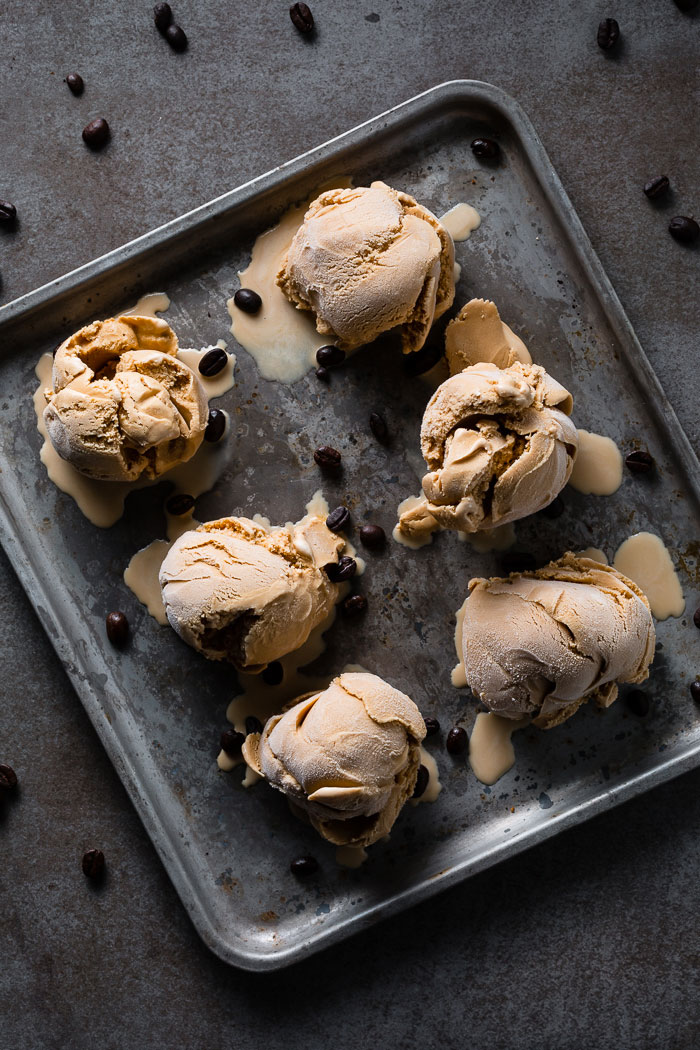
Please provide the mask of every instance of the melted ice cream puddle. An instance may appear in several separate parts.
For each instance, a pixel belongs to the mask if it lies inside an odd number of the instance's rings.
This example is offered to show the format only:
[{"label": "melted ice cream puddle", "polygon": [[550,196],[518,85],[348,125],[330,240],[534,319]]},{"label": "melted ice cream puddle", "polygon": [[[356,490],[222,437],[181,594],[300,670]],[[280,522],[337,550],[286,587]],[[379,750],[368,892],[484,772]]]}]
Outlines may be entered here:
[{"label": "melted ice cream puddle", "polygon": [[424,766],[427,770],[429,775],[429,780],[424,792],[419,798],[408,800],[415,806],[424,803],[432,803],[436,801],[442,789],[442,785],[439,778],[439,771],[434,756],[421,745],[420,750],[420,764]]},{"label": "melted ice cream puddle", "polygon": [[159,313],[167,311],[171,304],[170,298],[164,293],[148,293],[141,297],[133,307],[121,313],[128,315],[154,317]]},{"label": "melted ice cream puddle", "polygon": [[669,552],[660,537],[648,532],[641,532],[631,536],[618,548],[613,561],[614,568],[635,582],[645,594],[649,602],[652,613],[657,620],[665,620],[670,616],[679,617],[685,609],[685,602],[679,578],[676,572]]},{"label": "melted ice cream puddle", "polygon": [[600,562],[601,564],[608,565],[608,560],[607,555],[601,549],[593,547],[588,547],[578,553],[577,557],[586,558],[591,560]]},{"label": "melted ice cream puddle", "polygon": [[479,228],[481,224],[481,217],[474,207],[466,203],[459,203],[444,214],[439,220],[455,241],[463,241],[468,239],[473,231]]},{"label": "melted ice cream puddle", "polygon": [[335,857],[337,863],[341,866],[353,869],[359,868],[366,860],[368,856],[367,852],[363,847],[351,846],[340,846],[336,848]]},{"label": "melted ice cream puddle", "polygon": [[613,440],[605,436],[578,429],[579,445],[572,472],[568,484],[583,494],[610,495],[617,491],[622,482],[623,462],[619,449]]},{"label": "melted ice cream puddle", "polygon": [[487,785],[493,784],[505,774],[515,763],[515,754],[511,738],[514,731],[531,723],[529,717],[517,720],[502,717],[495,714],[482,712],[477,715],[469,743],[469,763],[477,779]]}]

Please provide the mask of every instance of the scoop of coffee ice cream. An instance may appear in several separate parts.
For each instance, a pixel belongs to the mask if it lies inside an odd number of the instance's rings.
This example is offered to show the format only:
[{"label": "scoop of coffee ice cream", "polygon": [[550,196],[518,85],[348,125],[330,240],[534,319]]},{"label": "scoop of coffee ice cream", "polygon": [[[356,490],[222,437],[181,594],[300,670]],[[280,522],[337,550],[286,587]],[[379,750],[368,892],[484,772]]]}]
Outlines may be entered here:
[{"label": "scoop of coffee ice cream", "polygon": [[288,299],[301,309],[314,311],[318,332],[335,340],[342,349],[351,350],[374,340],[382,333],[399,326],[404,354],[422,348],[434,319],[447,310],[454,300],[454,246],[451,237],[434,215],[408,194],[396,191],[380,181],[366,187],[335,189],[323,193],[311,204],[293,240],[277,280]]},{"label": "scoop of coffee ice cream", "polygon": [[309,515],[297,525],[268,529],[247,518],[224,518],[208,522],[178,538],[163,561],[159,577],[166,614],[173,629],[186,642],[212,660],[226,660],[246,672],[261,670],[266,664],[302,646],[313,629],[327,618],[340,595],[340,586],[331,582],[323,566],[336,562],[346,542],[327,528],[323,518]]},{"label": "scoop of coffee ice cream", "polygon": [[420,760],[420,743],[426,732],[421,713],[410,698],[375,675],[366,672],[341,674],[324,691],[303,697],[282,714],[270,717],[261,734],[248,735],[242,750],[247,763],[303,811],[323,837],[337,845],[368,846],[389,832],[405,802],[414,791]]},{"label": "scoop of coffee ice cream", "polygon": [[208,419],[208,401],[198,378],[191,369],[175,357],[178,347],[176,335],[164,320],[151,317],[125,316],[92,323],[68,338],[56,351],[52,374],[53,390],[47,391],[44,418],[50,439],[59,455],[88,477],[102,480],[133,481],[142,476],[155,479],[179,463],[189,460],[201,444]]},{"label": "scoop of coffee ice cream", "polygon": [[654,655],[655,631],[647,599],[637,585],[610,566],[569,553],[541,569],[504,578],[472,579],[464,613],[462,642],[466,680],[473,691],[495,714],[516,719],[530,714],[543,729],[555,726],[570,717],[584,701],[592,698],[601,706],[609,706],[616,698],[619,684],[644,682]]},{"label": "scoop of coffee ice cream", "polygon": [[491,363],[500,368],[506,368],[518,361],[526,365],[533,361],[523,341],[501,320],[498,309],[492,301],[472,298],[459,312],[447,326],[445,334],[445,349],[450,372],[454,374],[474,364]]},{"label": "scoop of coffee ice cream", "polygon": [[421,428],[421,448],[429,470],[422,480],[427,512],[443,527],[472,533],[515,521],[540,510],[553,500],[569,479],[577,447],[577,431],[567,414],[572,410],[572,396],[539,366],[516,363],[502,370],[491,364],[472,365],[442,383],[426,407]]}]

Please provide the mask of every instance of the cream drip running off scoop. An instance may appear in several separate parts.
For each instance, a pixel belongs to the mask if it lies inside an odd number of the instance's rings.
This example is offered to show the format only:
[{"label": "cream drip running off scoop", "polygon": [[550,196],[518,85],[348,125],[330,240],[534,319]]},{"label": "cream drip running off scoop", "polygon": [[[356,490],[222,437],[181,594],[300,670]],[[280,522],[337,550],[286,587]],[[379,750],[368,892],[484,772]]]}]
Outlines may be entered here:
[{"label": "cream drip running off scoop", "polygon": [[413,795],[420,761],[420,744],[425,735],[425,723],[413,700],[372,673],[342,673],[325,689],[300,698],[294,706],[268,720],[261,734],[249,734],[242,748],[247,765],[286,795],[294,807],[306,816],[325,839],[338,846],[367,846],[388,834],[405,802]]},{"label": "cream drip running off scoop", "polygon": [[212,660],[227,660],[239,669],[253,672],[304,644],[313,628],[326,619],[341,594],[341,587],[331,581],[323,567],[337,562],[345,546],[345,540],[327,529],[324,518],[309,515],[295,525],[272,528],[243,517],[223,518],[203,524],[179,537],[164,558],[159,575],[166,615],[172,627],[183,640]]},{"label": "cream drip running off scoop", "polygon": [[637,585],[612,567],[570,553],[541,569],[504,578],[474,579],[469,583],[469,596],[464,608],[462,639],[465,678],[472,690],[494,713],[517,720],[529,714],[540,728],[550,728],[569,718],[583,702],[593,698],[600,707],[607,707],[616,699],[619,683],[639,683],[645,680],[654,655],[655,633],[648,601]]},{"label": "cream drip running off scoop", "polygon": [[277,280],[285,295],[300,310],[314,312],[318,332],[347,351],[375,340],[383,332],[399,328],[404,354],[421,349],[433,322],[451,306],[454,298],[454,246],[451,236],[434,215],[406,193],[395,190],[380,181],[365,187],[333,189],[324,192],[310,205],[303,222],[292,241]]},{"label": "cream drip running off scoop", "polygon": [[429,471],[421,480],[426,505],[412,505],[401,516],[398,529],[409,537],[433,527],[431,519],[440,527],[470,533],[493,529],[541,510],[557,496],[570,476],[577,447],[577,432],[568,415],[572,408],[572,396],[539,366],[517,363],[502,369],[487,363],[468,367],[442,383],[426,407],[421,428],[421,449]]},{"label": "cream drip running off scoop", "polygon": [[125,315],[89,324],[63,342],[56,352],[52,373],[53,390],[47,390],[44,420],[51,442],[59,455],[84,475],[99,480],[121,482],[156,478],[192,457],[202,443],[208,417],[208,400],[195,372],[177,358],[178,342],[174,332],[164,320],[151,316]]}]

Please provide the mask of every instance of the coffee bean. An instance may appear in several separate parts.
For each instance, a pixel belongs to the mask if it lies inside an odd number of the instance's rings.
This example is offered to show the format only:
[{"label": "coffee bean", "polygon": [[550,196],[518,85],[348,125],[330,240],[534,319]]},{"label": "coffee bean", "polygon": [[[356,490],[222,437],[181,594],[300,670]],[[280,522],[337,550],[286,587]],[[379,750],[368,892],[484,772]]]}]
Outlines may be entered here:
[{"label": "coffee bean", "polygon": [[499,145],[495,140],[484,138],[476,138],[471,143],[471,148],[475,156],[480,159],[487,159],[492,160],[498,158],[500,151]]},{"label": "coffee bean", "polygon": [[98,879],[102,876],[105,865],[105,860],[103,852],[101,850],[93,848],[85,852],[82,859],[82,870],[84,875],[89,878],[94,880]]},{"label": "coffee bean", "polygon": [[284,675],[283,665],[278,661],[271,661],[261,673],[261,678],[267,685],[274,686],[278,685],[282,682]]},{"label": "coffee bean", "polygon": [[456,725],[449,732],[446,739],[445,745],[448,752],[453,755],[460,755],[466,750],[468,743],[468,737],[465,729]]},{"label": "coffee bean", "polygon": [[343,614],[347,617],[354,617],[359,615],[366,611],[368,604],[366,597],[360,594],[353,594],[344,601],[341,607]]},{"label": "coffee bean", "polygon": [[183,516],[191,512],[195,505],[195,501],[194,497],[188,494],[182,493],[173,495],[166,501],[165,506],[166,512],[172,516]]},{"label": "coffee bean", "polygon": [[566,511],[566,506],[562,497],[558,495],[551,503],[542,509],[541,513],[546,517],[553,520],[558,518]]},{"label": "coffee bean", "polygon": [[174,51],[180,53],[185,51],[188,44],[187,37],[184,31],[179,25],[172,23],[165,30],[163,35],[170,46]]},{"label": "coffee bean", "polygon": [[330,371],[323,367],[318,367],[315,371],[316,377],[321,381],[326,383],[330,382]]},{"label": "coffee bean", "polygon": [[84,82],[82,77],[76,73],[70,73],[66,76],[65,81],[71,92],[76,96],[82,95],[84,88]]},{"label": "coffee bean", "polygon": [[106,630],[109,641],[116,647],[121,648],[126,644],[129,632],[129,624],[126,615],[120,611],[113,611],[108,614],[106,618]]},{"label": "coffee bean", "polygon": [[330,473],[337,473],[341,467],[341,453],[333,447],[327,446],[322,446],[314,451],[314,460],[319,467],[324,471]]},{"label": "coffee bean", "polygon": [[308,34],[312,32],[314,28],[314,20],[311,12],[307,4],[299,2],[292,5],[289,10],[291,20],[298,31],[304,34]]},{"label": "coffee bean", "polygon": [[670,182],[667,176],[663,175],[651,180],[644,185],[643,192],[650,199],[656,199],[666,194],[670,186]]},{"label": "coffee bean", "polygon": [[440,722],[435,718],[427,715],[424,719],[426,730],[426,737],[430,737],[440,732]]},{"label": "coffee bean", "polygon": [[96,118],[87,124],[82,131],[82,137],[84,141],[91,149],[96,150],[101,148],[106,144],[110,137],[110,129],[107,121],[103,118]]},{"label": "coffee bean", "polygon": [[604,50],[610,50],[616,46],[619,40],[620,34],[619,23],[614,19],[608,18],[602,20],[599,24],[597,35],[597,42],[599,47]]},{"label": "coffee bean", "polygon": [[384,529],[380,526],[372,524],[368,524],[361,527],[359,535],[362,543],[367,549],[374,550],[382,549],[385,545],[386,541],[386,535]]},{"label": "coffee bean", "polygon": [[671,235],[678,241],[685,244],[693,244],[700,236],[700,226],[693,218],[685,216],[676,216],[670,220],[668,229]]},{"label": "coffee bean", "polygon": [[350,519],[350,514],[348,510],[345,506],[339,506],[332,511],[326,519],[326,525],[329,530],[336,533],[344,530],[348,527]]},{"label": "coffee bean", "polygon": [[199,372],[208,379],[219,374],[226,366],[228,362],[228,354],[224,349],[217,347],[210,350],[203,355],[199,363]]},{"label": "coffee bean", "polygon": [[245,725],[246,735],[257,733],[262,733],[263,726],[261,722],[256,716],[247,716],[245,720]]},{"label": "coffee bean", "polygon": [[227,418],[225,412],[219,409],[211,409],[209,412],[208,420],[203,439],[210,443],[216,443],[222,438],[225,432],[227,424]]},{"label": "coffee bean", "polygon": [[698,0],[674,0],[675,4],[682,12],[686,13],[694,10],[697,5]]},{"label": "coffee bean", "polygon": [[173,13],[169,3],[159,3],[154,6],[153,15],[155,24],[158,30],[162,33],[173,23]]},{"label": "coffee bean", "polygon": [[0,790],[13,790],[17,785],[18,779],[14,770],[8,765],[4,764],[0,764]]},{"label": "coffee bean", "polygon": [[290,864],[290,870],[292,874],[298,877],[306,877],[316,873],[319,867],[317,860],[312,856],[303,856],[293,860]]},{"label": "coffee bean", "polygon": [[644,717],[649,714],[650,706],[649,699],[646,693],[642,690],[636,689],[627,694],[625,698],[625,702],[629,710],[638,717]]},{"label": "coffee bean", "polygon": [[690,692],[692,697],[695,702],[700,703],[700,681],[694,681],[690,687]]},{"label": "coffee bean", "polygon": [[239,288],[234,295],[234,303],[238,309],[250,314],[255,314],[262,308],[262,300],[259,294],[251,289],[243,288]]},{"label": "coffee bean", "polygon": [[499,562],[502,570],[507,573],[533,571],[536,566],[536,561],[535,556],[527,552],[519,552],[507,552],[500,556]]},{"label": "coffee bean", "polygon": [[695,611],[693,617],[693,621],[695,626],[700,630],[700,606]]},{"label": "coffee bean", "polygon": [[430,340],[418,351],[412,352],[403,356],[403,365],[404,373],[410,377],[415,377],[423,374],[433,368],[444,357],[444,346],[439,340]]},{"label": "coffee bean", "polygon": [[648,473],[653,469],[654,463],[654,459],[647,451],[639,450],[635,450],[627,455],[625,461],[626,465],[631,472],[637,474],[643,474]]},{"label": "coffee bean", "polygon": [[343,363],[346,357],[345,352],[337,346],[331,345],[327,345],[320,348],[316,351],[316,359],[319,366],[326,368],[332,368],[337,367]]},{"label": "coffee bean", "polygon": [[424,765],[420,765],[418,770],[415,788],[412,797],[416,799],[421,797],[424,793],[429,783],[429,771]]},{"label": "coffee bean", "polygon": [[245,736],[241,733],[233,729],[227,729],[222,732],[220,738],[220,747],[229,757],[240,757],[241,753],[241,747],[245,740]]},{"label": "coffee bean", "polygon": [[335,583],[345,582],[355,576],[357,568],[357,564],[353,558],[346,556],[342,556],[337,563],[335,562],[328,563],[324,566],[324,570],[331,581]]},{"label": "coffee bean", "polygon": [[4,201],[0,201],[0,223],[9,225],[15,222],[17,213],[16,208],[12,203]]},{"label": "coffee bean", "polygon": [[369,419],[370,428],[376,440],[383,445],[389,444],[390,438],[386,422],[383,417],[376,413],[371,413]]}]

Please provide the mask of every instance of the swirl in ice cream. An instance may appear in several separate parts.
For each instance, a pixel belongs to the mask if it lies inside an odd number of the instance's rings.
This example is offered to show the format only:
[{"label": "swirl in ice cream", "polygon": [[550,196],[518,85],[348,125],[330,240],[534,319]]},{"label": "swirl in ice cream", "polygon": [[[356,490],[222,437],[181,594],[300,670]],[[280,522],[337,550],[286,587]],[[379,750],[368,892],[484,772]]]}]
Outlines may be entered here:
[{"label": "swirl in ice cream", "polygon": [[422,348],[433,321],[450,307],[454,298],[454,245],[450,235],[434,215],[411,196],[377,181],[366,187],[327,190],[311,203],[276,280],[289,300],[300,309],[313,311],[318,332],[336,341],[342,349],[351,350],[368,343],[390,329],[399,328],[404,354]]},{"label": "swirl in ice cream", "polygon": [[414,791],[420,760],[420,743],[425,735],[425,723],[413,700],[372,673],[342,673],[324,690],[301,698],[285,712],[268,719],[261,734],[248,735],[242,750],[247,763],[302,811],[325,839],[337,845],[368,846],[389,832],[405,802]]},{"label": "swirl in ice cream", "polygon": [[50,440],[60,456],[89,478],[112,481],[134,481],[142,476],[153,479],[192,457],[202,442],[208,416],[208,402],[202,387],[193,370],[177,359],[178,339],[168,324],[160,318],[126,315],[89,324],[65,340],[56,351],[52,374],[53,389],[47,391],[44,418]]}]

